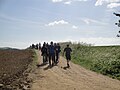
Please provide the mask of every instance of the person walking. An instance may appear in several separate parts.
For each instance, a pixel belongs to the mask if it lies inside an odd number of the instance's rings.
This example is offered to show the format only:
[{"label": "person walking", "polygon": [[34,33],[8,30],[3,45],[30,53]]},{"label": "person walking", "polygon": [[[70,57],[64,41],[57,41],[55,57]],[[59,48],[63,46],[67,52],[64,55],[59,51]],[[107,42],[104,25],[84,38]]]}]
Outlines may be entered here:
[{"label": "person walking", "polygon": [[63,54],[64,56],[64,52],[67,60],[67,66],[69,69],[70,65],[69,62],[71,59],[71,54],[72,50],[69,46],[69,43],[66,48],[64,50]]},{"label": "person walking", "polygon": [[[55,48],[53,44],[53,42],[51,42],[48,48],[49,56],[49,66],[53,66],[55,63]],[[52,60],[52,64],[51,62]]]},{"label": "person walking", "polygon": [[47,52],[46,43],[44,41],[43,47],[41,49],[42,54],[41,54],[43,57],[43,63],[46,63],[48,61],[47,58]]},{"label": "person walking", "polygon": [[47,60],[49,60],[49,44],[47,42],[46,46],[47,50]]},{"label": "person walking", "polygon": [[61,47],[60,47],[59,43],[57,43],[55,49],[55,53],[56,59],[55,57],[56,61],[56,65],[59,61],[59,55],[61,51]]},{"label": "person walking", "polygon": [[41,50],[41,43],[39,43],[39,50]]}]

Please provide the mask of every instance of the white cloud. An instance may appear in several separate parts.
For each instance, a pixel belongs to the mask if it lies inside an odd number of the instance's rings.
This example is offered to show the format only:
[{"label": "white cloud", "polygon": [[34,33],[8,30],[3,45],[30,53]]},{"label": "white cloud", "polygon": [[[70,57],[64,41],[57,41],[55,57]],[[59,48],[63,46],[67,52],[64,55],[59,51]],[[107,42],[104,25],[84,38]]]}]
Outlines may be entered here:
[{"label": "white cloud", "polygon": [[64,0],[52,0],[52,2],[56,3],[57,2],[62,2]]},{"label": "white cloud", "polygon": [[120,0],[97,0],[95,4],[95,6],[104,5],[102,4],[107,4],[107,8],[111,8],[118,7],[120,6]]},{"label": "white cloud", "polygon": [[47,26],[54,26],[59,24],[66,25],[64,24],[69,24],[69,23],[63,20],[58,21],[50,22],[51,23],[44,25]]},{"label": "white cloud", "polygon": [[74,29],[78,29],[78,27],[74,25],[71,27]]},{"label": "white cloud", "polygon": [[102,5],[103,3],[103,1],[101,0],[97,0],[95,4],[95,6]]},{"label": "white cloud", "polygon": [[86,24],[90,24],[90,20],[89,19],[85,19],[83,20]]},{"label": "white cloud", "polygon": [[[120,6],[120,0],[96,0],[95,6],[101,6],[99,5],[107,4],[107,8],[111,8],[118,7]],[[74,2],[85,2],[89,0],[52,0],[53,3],[60,3],[60,2],[64,4],[69,5]]]},{"label": "white cloud", "polygon": [[45,24],[45,26],[49,26],[52,27],[50,26],[63,25],[69,25],[67,26],[73,29],[78,29],[78,26],[72,24],[64,20],[61,20],[57,21],[51,22],[47,24]]},{"label": "white cloud", "polygon": [[111,3],[106,6],[109,8],[119,7],[120,5],[120,3]]},{"label": "white cloud", "polygon": [[115,3],[120,2],[120,0],[97,0],[95,4],[95,6],[104,5],[102,4],[109,3]]},{"label": "white cloud", "polygon": [[84,2],[89,0],[52,0],[53,3],[58,3],[63,2],[61,3],[69,5],[73,2],[80,2],[84,1]]},{"label": "white cloud", "polygon": [[99,24],[106,25],[108,24],[97,20],[86,18],[82,18],[81,20],[83,21],[87,24],[94,23]]},{"label": "white cloud", "polygon": [[64,2],[64,4],[69,4],[67,5],[71,4],[72,1],[66,1],[68,2]]}]

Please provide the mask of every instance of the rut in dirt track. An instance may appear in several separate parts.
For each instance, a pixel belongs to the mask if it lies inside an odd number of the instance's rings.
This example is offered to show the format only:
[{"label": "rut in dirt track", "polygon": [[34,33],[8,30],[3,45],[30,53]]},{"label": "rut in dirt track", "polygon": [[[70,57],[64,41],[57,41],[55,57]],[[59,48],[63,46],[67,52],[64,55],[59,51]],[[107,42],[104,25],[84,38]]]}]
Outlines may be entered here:
[{"label": "rut in dirt track", "polygon": [[[35,70],[35,72],[30,75],[33,79],[32,90],[120,90],[120,81],[113,79],[110,78],[106,76],[101,75],[91,71],[87,70],[80,66],[72,63],[70,63],[71,67],[70,69],[65,69],[61,68],[66,66],[66,60],[62,57],[60,57],[60,61],[58,65],[53,67],[54,68],[48,68],[48,64],[41,66]],[[41,64],[42,64],[42,57],[41,57],[39,52],[37,50],[38,59],[38,63]]]}]

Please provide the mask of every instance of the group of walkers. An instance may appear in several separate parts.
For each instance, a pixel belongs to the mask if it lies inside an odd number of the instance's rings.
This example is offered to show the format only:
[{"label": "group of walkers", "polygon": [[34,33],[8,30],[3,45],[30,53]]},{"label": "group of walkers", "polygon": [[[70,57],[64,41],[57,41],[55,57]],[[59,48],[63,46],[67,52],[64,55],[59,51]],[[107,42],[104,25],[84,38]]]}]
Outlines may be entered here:
[{"label": "group of walkers", "polygon": [[57,64],[59,61],[59,55],[61,51],[61,47],[60,47],[59,43],[55,43],[51,42],[49,46],[49,44],[44,42],[44,43],[41,49],[42,54],[41,54],[43,57],[43,63],[45,63],[49,61],[49,66],[57,65]]},{"label": "group of walkers", "polygon": [[[50,46],[49,44],[44,42],[42,47],[41,48],[41,54],[43,57],[43,62],[44,64],[48,62],[49,62],[49,66],[51,67],[58,64],[59,62],[59,58],[61,50],[61,47],[59,43],[56,43],[50,42]],[[69,68],[70,67],[69,62],[71,59],[71,54],[72,50],[69,46],[68,44],[67,46],[64,50],[64,51],[63,55],[65,52],[65,54],[67,61],[67,67]]]},{"label": "group of walkers", "polygon": [[30,48],[33,49],[41,50],[41,43],[36,43],[38,44],[34,44],[30,45]]}]

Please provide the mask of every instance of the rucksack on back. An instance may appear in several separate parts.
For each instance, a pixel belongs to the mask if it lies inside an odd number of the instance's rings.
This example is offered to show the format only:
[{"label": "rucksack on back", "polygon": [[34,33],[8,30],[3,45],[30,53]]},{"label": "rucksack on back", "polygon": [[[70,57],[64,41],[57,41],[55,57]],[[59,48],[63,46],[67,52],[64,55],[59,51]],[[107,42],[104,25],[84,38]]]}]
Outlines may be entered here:
[{"label": "rucksack on back", "polygon": [[50,46],[49,49],[49,53],[52,54],[54,53],[54,46]]}]

